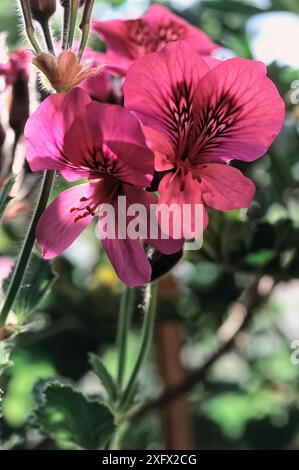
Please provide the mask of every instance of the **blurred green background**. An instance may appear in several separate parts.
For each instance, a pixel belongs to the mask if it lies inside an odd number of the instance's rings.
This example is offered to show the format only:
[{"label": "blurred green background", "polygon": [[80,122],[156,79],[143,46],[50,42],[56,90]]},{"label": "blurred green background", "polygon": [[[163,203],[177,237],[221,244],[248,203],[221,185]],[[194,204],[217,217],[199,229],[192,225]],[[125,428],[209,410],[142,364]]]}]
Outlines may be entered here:
[{"label": "blurred green background", "polygon": [[[217,342],[217,332],[234,303],[256,273],[279,279],[278,284],[268,302],[256,316],[233,350],[218,361],[203,384],[194,389],[188,400],[192,423],[193,446],[197,449],[274,449],[299,448],[299,365],[291,362],[291,343],[299,337],[299,105],[290,101],[291,82],[299,79],[299,0],[268,0],[262,1],[207,0],[199,1],[184,0],[163,3],[209,34],[223,49],[220,53],[225,57],[236,55],[267,61],[270,75],[286,102],[287,114],[284,129],[265,157],[251,165],[237,164],[257,185],[255,201],[247,212],[211,213],[210,224],[205,235],[203,249],[197,252],[188,252],[170,275],[161,281],[157,324],[175,322],[183,341],[182,359],[185,368],[189,369],[203,362],[214,349]],[[103,255],[91,227],[54,265],[59,277],[52,291],[32,319],[36,329],[19,336],[17,349],[12,355],[13,366],[7,368],[1,380],[1,388],[6,391],[3,398],[0,442],[29,449],[33,445],[54,449],[54,442],[36,440],[28,431],[28,418],[35,405],[32,389],[38,380],[59,375],[76,383],[79,388],[91,394],[100,390],[96,377],[90,372],[87,357],[90,351],[101,353],[110,370],[114,370],[116,357],[114,343],[121,285]],[[128,429],[123,437],[123,447],[131,449],[160,448],[165,447],[165,434],[159,415],[155,414]],[[0,255],[16,255],[28,216],[22,214],[2,224],[0,240]],[[136,15],[145,11],[149,1],[108,1],[97,1],[95,17],[102,18]],[[146,399],[155,396],[162,388],[157,365],[159,361],[159,342],[156,342],[142,376],[141,393]],[[11,49],[21,45],[15,5],[11,0],[0,0],[0,30],[8,33],[8,42]],[[130,339],[130,357],[135,358],[141,315],[137,308],[134,320],[136,329]],[[54,190],[59,193],[64,183],[58,179]]]}]

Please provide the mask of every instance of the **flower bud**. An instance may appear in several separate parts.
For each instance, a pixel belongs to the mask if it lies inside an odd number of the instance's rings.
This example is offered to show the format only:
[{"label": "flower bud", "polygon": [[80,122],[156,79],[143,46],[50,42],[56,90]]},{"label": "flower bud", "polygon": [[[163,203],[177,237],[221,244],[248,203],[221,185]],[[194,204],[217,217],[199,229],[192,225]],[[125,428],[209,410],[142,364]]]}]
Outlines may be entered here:
[{"label": "flower bud", "polygon": [[10,108],[9,113],[9,125],[14,131],[17,138],[21,136],[23,133],[26,122],[29,116],[29,92],[28,79],[23,77],[20,73],[18,77],[15,81],[12,88],[12,96]]},{"label": "flower bud", "polygon": [[34,19],[40,23],[43,23],[48,21],[51,16],[55,13],[56,9],[56,0],[30,0],[30,8],[33,19]]}]

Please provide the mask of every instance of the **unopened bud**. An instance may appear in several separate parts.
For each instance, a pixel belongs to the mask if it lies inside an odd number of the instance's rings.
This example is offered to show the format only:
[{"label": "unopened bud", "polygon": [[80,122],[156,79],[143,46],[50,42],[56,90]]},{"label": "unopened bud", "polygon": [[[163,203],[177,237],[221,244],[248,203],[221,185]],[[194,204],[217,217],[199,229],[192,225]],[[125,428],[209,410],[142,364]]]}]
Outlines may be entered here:
[{"label": "unopened bud", "polygon": [[9,113],[9,125],[14,131],[17,137],[22,136],[26,122],[29,116],[29,93],[28,80],[20,74],[13,85],[12,92],[12,96],[10,108]]},{"label": "unopened bud", "polygon": [[56,10],[56,0],[30,0],[30,8],[33,19],[34,19],[40,23],[42,23],[46,22],[52,17]]}]

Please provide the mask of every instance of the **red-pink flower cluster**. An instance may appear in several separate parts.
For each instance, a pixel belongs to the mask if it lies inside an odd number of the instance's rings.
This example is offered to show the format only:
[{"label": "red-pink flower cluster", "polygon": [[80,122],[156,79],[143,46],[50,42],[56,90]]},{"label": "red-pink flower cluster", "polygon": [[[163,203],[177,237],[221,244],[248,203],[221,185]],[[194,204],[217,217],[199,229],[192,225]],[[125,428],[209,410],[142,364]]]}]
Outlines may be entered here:
[{"label": "red-pink flower cluster", "polygon": [[[254,184],[238,170],[228,163],[233,160],[252,161],[264,155],[280,130],[284,117],[284,104],[275,86],[266,75],[266,68],[261,62],[236,58],[220,62],[208,56],[217,47],[205,34],[160,6],[153,5],[146,16],[133,20],[96,21],[93,28],[106,42],[108,49],[103,58],[109,71],[125,77],[124,88],[124,107],[96,102],[82,89],[76,88],[66,95],[57,94],[47,98],[29,120],[26,127],[27,159],[33,171],[48,169],[58,170],[69,182],[87,178],[87,183],[74,186],[59,195],[43,214],[37,227],[37,238],[45,258],[52,258],[67,249],[97,214],[101,217],[101,205],[107,202],[114,206],[118,217],[116,202],[118,196],[125,195],[130,203],[141,203],[147,208],[152,204],[204,205],[204,229],[208,223],[208,207],[225,211],[249,206],[255,191]],[[121,280],[131,286],[143,284],[151,280],[151,267],[141,242],[141,239],[103,239],[103,245]],[[145,241],[163,253],[173,253],[181,249],[183,240],[173,240],[173,227],[161,217],[160,229],[171,237],[167,240],[150,238]],[[154,177],[158,182],[159,201],[150,191]],[[125,215],[125,223],[129,223],[129,217]]]}]

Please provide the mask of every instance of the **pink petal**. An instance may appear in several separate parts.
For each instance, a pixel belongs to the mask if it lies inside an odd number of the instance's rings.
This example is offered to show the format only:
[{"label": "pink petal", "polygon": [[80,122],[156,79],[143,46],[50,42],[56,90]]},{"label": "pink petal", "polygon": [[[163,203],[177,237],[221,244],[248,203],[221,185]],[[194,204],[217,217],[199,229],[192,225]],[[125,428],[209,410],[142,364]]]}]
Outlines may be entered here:
[{"label": "pink petal", "polygon": [[105,55],[104,60],[105,66],[105,70],[110,73],[114,76],[120,76],[122,77],[126,75],[127,71],[134,62],[134,60],[126,57],[123,57],[117,54],[115,54],[111,52],[107,52]]},{"label": "pink petal", "polygon": [[123,185],[123,193],[127,198],[127,206],[131,205],[136,203],[141,204],[147,209],[147,217],[144,221],[144,227],[146,227],[146,232],[148,236],[146,240],[148,244],[155,248],[162,253],[167,254],[177,253],[176,252],[182,249],[184,243],[184,239],[175,240],[169,237],[168,239],[163,239],[161,231],[156,217],[156,221],[154,229],[157,228],[157,238],[155,232],[153,232],[155,238],[151,237],[151,220],[150,216],[151,208],[153,208],[153,215],[155,212],[155,208],[158,202],[154,195],[139,188],[137,188],[131,185]]},{"label": "pink petal", "polygon": [[78,115],[73,125],[65,137],[64,147],[66,155],[72,155],[72,160],[77,167],[81,166],[82,170],[89,172],[89,177],[95,176],[107,163],[103,156],[107,157],[111,165],[111,173],[121,181],[128,182],[143,187],[149,186],[153,176],[154,168],[154,154],[147,148],[140,123],[129,111],[120,106],[92,102],[82,111]]},{"label": "pink petal", "polygon": [[210,70],[221,64],[223,61],[215,57],[208,55],[202,55],[202,57],[205,62]]},{"label": "pink petal", "polygon": [[93,21],[92,27],[93,31],[97,33],[105,42],[107,46],[108,50],[112,50],[115,55],[129,59],[135,59],[139,56],[135,55],[136,50],[132,44],[130,37],[130,27],[133,23],[137,23],[141,20],[126,20],[115,19],[111,20],[99,21],[97,20]]},{"label": "pink petal", "polygon": [[203,55],[208,54],[218,47],[209,37],[198,28],[195,27],[166,8],[158,4],[151,5],[147,14],[143,17],[147,22],[151,29],[155,31],[157,37],[161,36],[161,30],[166,30],[166,41],[161,44],[159,48],[163,47],[168,42],[179,40],[183,40],[187,42],[198,52]]},{"label": "pink petal", "polygon": [[[185,225],[183,217],[179,220],[173,220],[169,225],[169,220],[165,217],[160,217],[159,221],[161,228],[164,233],[169,233],[172,238],[175,238],[175,234],[177,230],[180,230],[180,238],[197,238],[201,236],[203,231],[208,226],[208,215],[202,200],[202,191],[200,183],[195,179],[193,179],[192,174],[189,172],[185,175],[184,182],[182,181],[182,177],[173,173],[169,173],[163,177],[158,188],[160,196],[158,207],[165,203],[169,207],[173,204],[178,205],[183,211],[183,204],[189,205],[191,212],[191,223],[189,227]],[[202,205],[202,213],[201,211],[202,221],[195,222],[195,205],[200,204]],[[180,222],[180,227],[177,226]]]},{"label": "pink petal", "polygon": [[209,206],[216,209],[225,211],[240,208],[246,208],[250,205],[255,193],[255,186],[251,180],[246,177],[237,169],[231,166],[225,164],[209,163],[208,164],[198,166],[197,173],[202,180],[201,184],[203,201]]},{"label": "pink petal", "polygon": [[100,72],[100,73],[80,83],[80,87],[94,100],[101,102],[106,102],[110,99],[112,92],[112,88],[109,76],[106,72]]},{"label": "pink petal", "polygon": [[[63,156],[65,134],[71,126],[78,112],[86,106],[91,101],[89,97],[83,90],[76,88],[66,95],[54,94],[46,99],[31,116],[27,122],[25,129],[25,136],[27,149],[26,151],[27,159],[32,171],[38,171],[46,169],[60,170],[62,172],[69,167],[69,163]],[[73,179],[78,179],[82,176],[73,173]]]},{"label": "pink petal", "polygon": [[208,71],[208,67],[202,58],[184,41],[179,41],[168,44],[165,48],[158,52],[143,57],[134,63],[128,71],[124,85],[125,106],[136,114],[141,121],[143,125],[151,127],[160,132],[166,137],[172,141],[177,139],[178,126],[177,121],[177,105],[181,106],[187,100],[191,101],[193,93],[199,81]]},{"label": "pink petal", "polygon": [[165,138],[164,135],[158,132],[151,128],[142,125],[142,129],[145,136],[148,147],[154,152],[155,158],[155,171],[163,171],[168,170],[173,168],[173,161],[175,156],[173,147],[168,139]]},{"label": "pink petal", "polygon": [[151,281],[151,266],[148,260],[143,247],[139,240],[132,240],[128,239],[122,240],[118,239],[114,240],[109,239],[105,239],[101,241],[104,249],[120,280],[130,287],[141,286]]},{"label": "pink petal", "polygon": [[[127,237],[126,239],[118,239],[116,231],[116,239],[108,238],[102,238],[102,244],[108,257],[121,281],[132,287],[142,285],[150,282],[151,276],[151,266],[147,258],[144,248],[139,240],[133,240]],[[114,204],[116,219],[116,227],[118,226],[118,222],[120,215],[118,212],[117,199],[115,199]],[[101,219],[99,219],[99,230],[100,234],[103,234],[103,229],[101,223]],[[127,215],[125,213],[121,216],[128,221]]]},{"label": "pink petal", "polygon": [[0,282],[1,282],[8,277],[11,272],[12,269],[14,264],[14,259],[10,257],[6,256],[0,256]]},{"label": "pink petal", "polygon": [[235,58],[223,61],[201,79],[194,95],[194,102],[193,111],[199,127],[196,132],[199,136],[196,146],[193,150],[200,162],[205,161],[211,161],[237,159],[248,161],[255,160],[264,154],[282,127],[285,111],[284,103],[272,81],[266,77],[266,67],[260,62],[243,59]]},{"label": "pink petal", "polygon": [[58,255],[70,246],[92,220],[91,214],[75,222],[74,221],[76,216],[83,213],[84,211],[70,211],[74,207],[82,207],[90,203],[89,201],[84,203],[80,202],[80,197],[86,197],[92,201],[92,197],[94,193],[94,188],[89,184],[80,184],[63,192],[50,204],[42,215],[37,226],[36,236],[42,252],[42,256],[46,259],[50,259]]},{"label": "pink petal", "polygon": [[105,62],[109,71],[121,75],[125,75],[131,64],[137,59],[145,55],[162,49],[167,43],[182,40],[187,42],[198,52],[202,54],[208,54],[218,46],[211,41],[204,33],[170,11],[160,5],[154,4],[149,9],[148,14],[136,19],[122,20],[94,21],[93,26],[94,30],[106,44],[108,50]]}]

